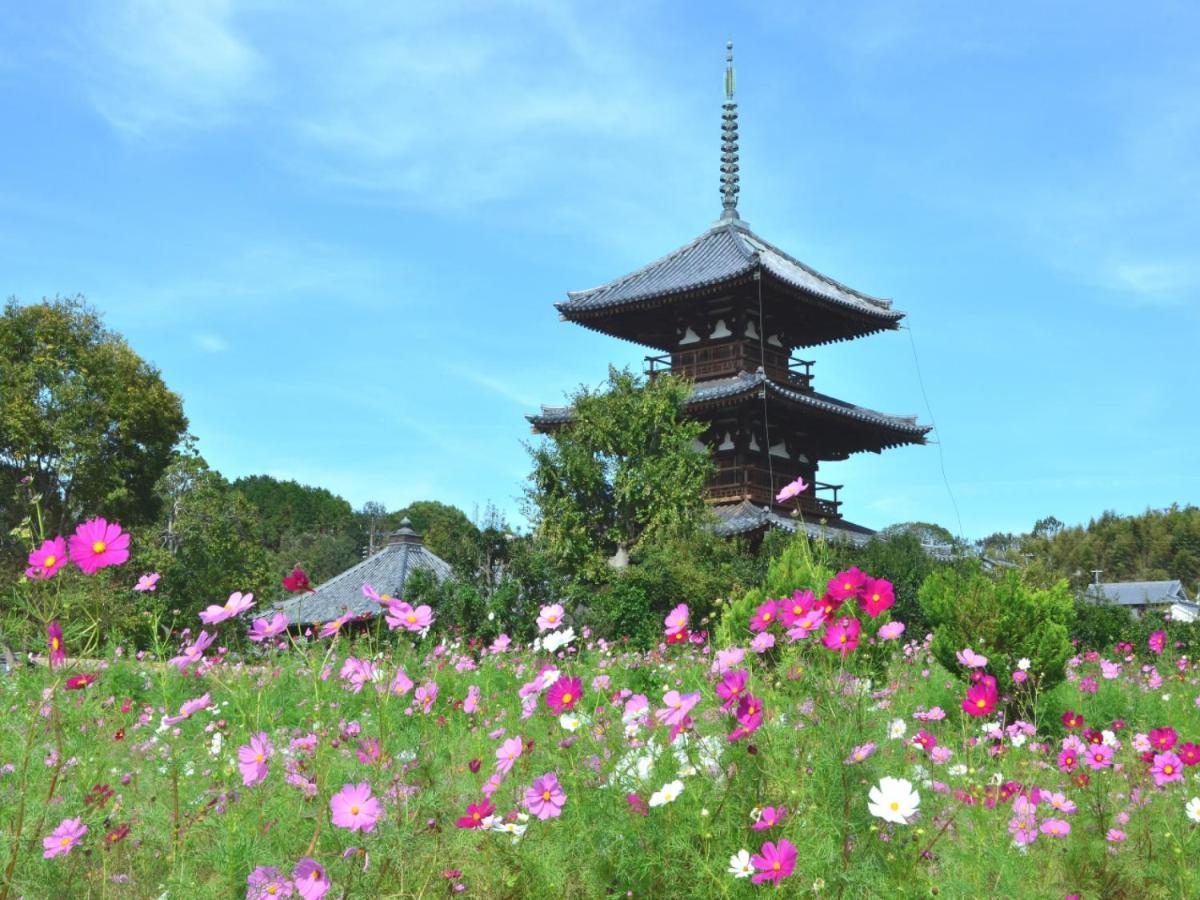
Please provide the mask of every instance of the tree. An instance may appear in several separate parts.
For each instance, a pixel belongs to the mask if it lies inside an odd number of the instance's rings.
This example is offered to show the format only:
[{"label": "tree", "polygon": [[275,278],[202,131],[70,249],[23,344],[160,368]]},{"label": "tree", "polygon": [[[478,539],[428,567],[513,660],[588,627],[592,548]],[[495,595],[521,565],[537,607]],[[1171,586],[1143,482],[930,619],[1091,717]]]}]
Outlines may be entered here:
[{"label": "tree", "polygon": [[540,445],[528,447],[534,465],[525,499],[539,536],[558,565],[570,574],[594,580],[604,580],[607,560],[619,551],[633,552],[640,542],[663,533],[694,528],[705,512],[703,489],[713,462],[707,452],[695,446],[704,425],[685,417],[689,383],[665,375],[648,382],[627,370],[610,368],[608,382],[599,390],[581,388],[572,398],[572,421],[550,434]]},{"label": "tree", "polygon": [[302,485],[292,480],[280,480],[268,475],[257,475],[238,479],[231,485],[250,501],[258,511],[258,531],[265,546],[277,552],[286,538],[301,535],[330,535],[348,531],[353,523],[353,509],[347,501],[324,488]]},{"label": "tree", "polygon": [[481,538],[480,531],[462,511],[454,506],[436,501],[417,501],[390,515],[391,528],[395,528],[406,517],[410,520],[412,529],[422,535],[425,544],[430,550],[451,565],[459,575],[473,580],[482,559]]},{"label": "tree", "polygon": [[46,529],[56,531],[81,516],[103,515],[131,527],[154,520],[160,504],[154,489],[187,425],[180,397],[166,387],[157,369],[139,357],[120,336],[104,328],[100,316],[80,297],[22,306],[10,299],[0,317],[0,496],[9,496],[20,477],[29,476],[41,497]]}]

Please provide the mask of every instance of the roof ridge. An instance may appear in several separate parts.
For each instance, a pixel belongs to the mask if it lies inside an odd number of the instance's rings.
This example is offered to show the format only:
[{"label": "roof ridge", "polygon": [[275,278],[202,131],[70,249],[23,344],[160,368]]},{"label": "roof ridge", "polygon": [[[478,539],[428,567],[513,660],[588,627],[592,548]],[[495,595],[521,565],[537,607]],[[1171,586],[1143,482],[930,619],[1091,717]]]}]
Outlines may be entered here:
[{"label": "roof ridge", "polygon": [[866,302],[877,305],[888,311],[892,311],[893,301],[868,294],[842,283],[805,263],[784,250],[764,239],[747,227],[745,231],[745,236],[762,244],[765,248],[778,255],[812,275],[834,287],[854,296]]}]

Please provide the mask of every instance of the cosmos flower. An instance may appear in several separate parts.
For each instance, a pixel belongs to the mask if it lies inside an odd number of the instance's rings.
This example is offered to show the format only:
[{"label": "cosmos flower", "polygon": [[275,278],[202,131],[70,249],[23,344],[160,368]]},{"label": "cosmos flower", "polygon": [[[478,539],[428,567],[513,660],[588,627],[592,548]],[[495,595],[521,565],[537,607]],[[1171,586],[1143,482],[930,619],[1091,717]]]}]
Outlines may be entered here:
[{"label": "cosmos flower", "polygon": [[306,573],[300,567],[295,567],[290,575],[283,578],[282,583],[286,590],[293,593],[308,592],[315,592]]},{"label": "cosmos flower", "polygon": [[675,780],[665,785],[658,791],[652,793],[648,803],[649,807],[654,808],[671,803],[681,795],[685,787],[683,782],[679,780]]},{"label": "cosmos flower", "polygon": [[254,786],[263,782],[268,774],[267,760],[273,755],[274,750],[265,731],[252,736],[248,745],[244,745],[238,748],[239,767],[245,786]]},{"label": "cosmos flower", "polygon": [[722,676],[722,680],[715,685],[716,694],[724,701],[722,707],[727,711],[737,704],[746,686],[748,679],[748,672],[744,670],[728,670]]},{"label": "cosmos flower", "polygon": [[1166,637],[1165,631],[1159,630],[1151,634],[1148,640],[1148,646],[1156,655],[1161,653],[1165,647]]},{"label": "cosmos flower", "polygon": [[1192,797],[1187,803],[1185,807],[1185,812],[1188,818],[1193,822],[1200,823],[1200,797]]},{"label": "cosmos flower", "polygon": [[155,592],[157,584],[161,577],[160,573],[154,572],[141,575],[133,590],[139,592]]},{"label": "cosmos flower", "polygon": [[1069,822],[1063,819],[1050,818],[1043,821],[1040,828],[1041,832],[1052,837],[1064,837],[1070,834],[1071,828]]},{"label": "cosmos flower", "polygon": [[751,828],[756,831],[767,830],[775,826],[786,817],[787,811],[785,807],[781,807],[777,808],[769,806],[763,808],[756,821],[752,824]]},{"label": "cosmos flower", "polygon": [[567,798],[554,773],[546,773],[533,781],[532,786],[525,791],[524,804],[534,816],[541,820],[559,817]]},{"label": "cosmos flower", "polygon": [[400,628],[413,633],[420,632],[429,627],[433,621],[432,609],[427,605],[422,605],[415,608],[403,601],[391,601],[387,606],[388,612],[385,618],[390,630]]},{"label": "cosmos flower", "polygon": [[370,785],[364,782],[357,784],[347,784],[330,799],[331,821],[336,826],[348,829],[353,832],[371,832],[382,814],[382,809],[378,800],[373,797]]},{"label": "cosmos flower", "polygon": [[524,742],[520,736],[515,736],[504,741],[495,753],[497,760],[496,771],[501,774],[507,774],[512,768],[516,760],[523,753]]},{"label": "cosmos flower", "polygon": [[666,634],[668,637],[684,631],[687,627],[689,619],[689,607],[685,604],[679,604],[669,613],[664,621],[666,628]]},{"label": "cosmos flower", "polygon": [[1152,761],[1151,770],[1156,786],[1161,787],[1169,782],[1182,781],[1184,767],[1181,759],[1173,752],[1168,752],[1155,754]]},{"label": "cosmos flower", "polygon": [[56,620],[52,620],[47,627],[47,639],[50,667],[55,667],[65,661],[65,651],[63,641],[63,633],[60,625]]},{"label": "cosmos flower", "polygon": [[788,500],[798,496],[808,489],[808,485],[801,476],[783,487],[778,493],[776,497],[776,502],[782,504]]},{"label": "cosmos flower", "polygon": [[65,684],[66,689],[71,690],[81,690],[88,687],[96,681],[96,675],[91,673],[82,673],[68,678]]},{"label": "cosmos flower", "polygon": [[918,812],[920,801],[919,795],[908,780],[884,776],[877,786],[871,788],[868,797],[868,809],[871,814],[888,822],[900,825],[908,825],[908,820]]},{"label": "cosmos flower", "polygon": [[956,658],[961,665],[969,669],[986,667],[988,663],[988,658],[968,647],[962,650],[956,652]]},{"label": "cosmos flower", "polygon": [[839,604],[843,601],[858,597],[866,584],[868,576],[856,567],[851,567],[850,569],[840,572],[827,582],[827,592],[832,602]]},{"label": "cosmos flower", "polygon": [[63,819],[50,835],[43,839],[44,858],[49,859],[62,854],[68,854],[81,840],[88,830],[88,826],[82,823],[80,817],[71,819]]},{"label": "cosmos flower", "polygon": [[285,632],[289,623],[287,616],[283,612],[278,612],[269,620],[262,618],[253,620],[251,628],[248,635],[251,641],[260,642],[277,636]]},{"label": "cosmos flower", "polygon": [[69,541],[70,559],[86,574],[93,574],[101,568],[122,564],[129,558],[130,535],[122,531],[120,524],[107,522],[104,518],[98,517],[79,525]]},{"label": "cosmos flower", "polygon": [[582,695],[582,680],[577,677],[564,676],[559,677],[548,689],[546,695],[546,703],[557,715],[571,710],[579,701]]},{"label": "cosmos flower", "polygon": [[759,632],[764,631],[771,626],[777,617],[778,613],[778,605],[776,601],[769,599],[757,608],[752,618],[749,626],[752,631]]},{"label": "cosmos flower", "polygon": [[66,542],[61,536],[43,541],[40,547],[31,552],[27,557],[28,567],[25,571],[25,576],[35,580],[46,580],[54,576],[68,561],[68,554]]},{"label": "cosmos flower", "polygon": [[747,878],[754,874],[755,869],[750,854],[746,849],[740,850],[730,858],[728,872],[736,878]]},{"label": "cosmos flower", "polygon": [[253,593],[233,592],[224,605],[211,605],[199,614],[202,623],[212,625],[234,618],[254,606]]},{"label": "cosmos flower", "polygon": [[863,762],[874,752],[876,746],[872,741],[854,748],[844,761],[845,764],[852,765]]},{"label": "cosmos flower", "polygon": [[182,705],[178,715],[164,718],[163,723],[167,725],[173,725],[190,718],[198,712],[211,707],[213,705],[209,692],[202,695],[189,701],[185,701]]},{"label": "cosmos flower", "polygon": [[564,608],[559,604],[553,604],[541,608],[539,615],[536,622],[540,633],[557,628],[562,622],[564,615]]},{"label": "cosmos flower", "polygon": [[840,652],[844,656],[856,649],[860,633],[861,626],[856,618],[844,617],[827,625],[822,641],[827,648]]},{"label": "cosmos flower", "polygon": [[797,857],[797,849],[787,839],[782,839],[776,844],[768,841],[763,844],[758,855],[752,856],[752,862],[758,872],[750,880],[755,884],[770,882],[778,885],[782,879],[789,876],[794,870]]},{"label": "cosmos flower", "polygon": [[905,623],[898,621],[890,621],[882,626],[878,633],[879,639],[883,641],[895,640],[902,636],[905,631]]},{"label": "cosmos flower", "polygon": [[859,605],[871,618],[875,618],[895,604],[895,598],[893,586],[889,581],[882,579],[867,578],[859,598]]},{"label": "cosmos flower", "polygon": [[278,897],[291,897],[294,892],[294,885],[290,880],[285,878],[277,868],[272,867],[258,866],[247,878],[247,900],[271,900]]},{"label": "cosmos flower", "polygon": [[304,900],[322,900],[331,888],[331,883],[324,868],[314,860],[308,857],[303,857],[297,863],[292,874],[293,882],[297,891]]},{"label": "cosmos flower", "polygon": [[489,799],[485,799],[481,802],[468,804],[465,815],[457,819],[456,827],[466,829],[484,827],[484,819],[491,816],[495,812],[495,808]]},{"label": "cosmos flower", "polygon": [[969,686],[962,704],[963,710],[973,717],[982,717],[990,715],[995,709],[998,699],[998,694],[994,680],[985,677],[985,679]]},{"label": "cosmos flower", "polygon": [[176,666],[181,672],[185,670],[191,665],[198,662],[203,658],[204,652],[214,642],[216,635],[211,635],[202,630],[193,643],[185,647],[180,655],[170,659],[169,664]]}]

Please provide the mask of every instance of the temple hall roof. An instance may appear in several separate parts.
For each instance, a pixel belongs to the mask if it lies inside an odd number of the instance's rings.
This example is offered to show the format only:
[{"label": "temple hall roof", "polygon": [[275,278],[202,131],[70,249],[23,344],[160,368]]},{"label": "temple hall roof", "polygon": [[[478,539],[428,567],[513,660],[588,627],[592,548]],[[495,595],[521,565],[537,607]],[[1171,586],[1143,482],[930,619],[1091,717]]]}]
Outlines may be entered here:
[{"label": "temple hall roof", "polygon": [[842,519],[830,524],[805,520],[783,514],[766,506],[758,506],[748,500],[738,503],[711,507],[719,520],[714,530],[719,536],[729,536],[748,533],[761,529],[777,528],[794,533],[802,529],[811,537],[823,537],[829,540],[842,539],[857,545],[865,544],[874,534],[872,530]]}]

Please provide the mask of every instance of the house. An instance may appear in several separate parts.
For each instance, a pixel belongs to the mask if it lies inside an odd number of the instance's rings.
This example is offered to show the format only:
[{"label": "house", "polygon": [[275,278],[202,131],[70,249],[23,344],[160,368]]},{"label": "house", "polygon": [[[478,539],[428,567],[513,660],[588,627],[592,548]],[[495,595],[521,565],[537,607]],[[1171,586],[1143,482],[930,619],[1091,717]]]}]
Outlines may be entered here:
[{"label": "house", "polygon": [[291,596],[277,605],[274,610],[285,613],[291,626],[317,625],[335,620],[371,619],[381,613],[381,606],[363,594],[363,585],[368,584],[381,595],[403,599],[408,578],[415,571],[426,570],[441,582],[452,575],[450,565],[425,547],[421,536],[414,531],[407,516],[384,547],[364,560],[321,584],[312,591]]},{"label": "house", "polygon": [[1200,604],[1190,601],[1180,580],[1098,583],[1089,586],[1084,596],[1094,601],[1112,603],[1127,608],[1137,617],[1149,610],[1169,612],[1172,619],[1189,623],[1200,617]]}]

